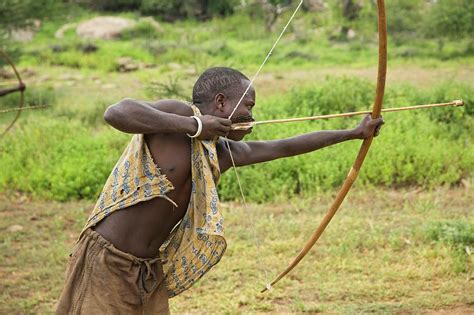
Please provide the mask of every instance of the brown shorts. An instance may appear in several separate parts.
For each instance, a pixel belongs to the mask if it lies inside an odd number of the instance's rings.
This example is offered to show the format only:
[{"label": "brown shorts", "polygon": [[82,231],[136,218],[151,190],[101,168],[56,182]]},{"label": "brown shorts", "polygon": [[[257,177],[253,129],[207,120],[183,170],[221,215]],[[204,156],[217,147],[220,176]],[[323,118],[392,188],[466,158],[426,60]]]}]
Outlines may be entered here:
[{"label": "brown shorts", "polygon": [[119,250],[95,231],[88,229],[83,234],[73,250],[66,272],[65,284],[57,305],[56,314],[169,314],[168,294],[166,287],[160,258],[142,259]]}]

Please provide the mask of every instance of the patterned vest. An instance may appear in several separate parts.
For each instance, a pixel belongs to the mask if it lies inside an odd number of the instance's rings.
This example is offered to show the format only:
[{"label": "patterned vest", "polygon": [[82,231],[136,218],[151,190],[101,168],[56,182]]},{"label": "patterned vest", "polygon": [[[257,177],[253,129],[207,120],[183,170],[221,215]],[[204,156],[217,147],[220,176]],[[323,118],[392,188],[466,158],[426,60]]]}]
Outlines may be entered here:
[{"label": "patterned vest", "polygon": [[[185,216],[170,234],[160,249],[169,297],[175,296],[189,288],[213,266],[219,262],[226,249],[226,242],[224,236],[223,218],[220,212],[219,199],[216,186],[220,176],[216,146],[216,141],[202,141],[193,137],[192,141],[191,162],[192,190],[188,207]],[[115,211],[126,208],[143,201],[158,197],[166,199],[177,206],[166,194],[175,188],[172,184],[155,164],[144,139],[144,135],[139,134],[134,136],[115,166],[106,183],[92,212],[83,230],[93,226]],[[195,115],[200,116],[201,114],[197,107],[191,105]]]}]

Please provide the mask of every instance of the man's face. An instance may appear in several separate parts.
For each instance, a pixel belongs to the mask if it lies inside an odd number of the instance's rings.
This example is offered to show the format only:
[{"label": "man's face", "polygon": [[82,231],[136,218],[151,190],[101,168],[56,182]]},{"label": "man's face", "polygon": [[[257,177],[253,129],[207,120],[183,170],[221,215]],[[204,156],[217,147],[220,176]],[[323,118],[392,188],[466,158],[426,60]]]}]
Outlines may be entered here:
[{"label": "man's face", "polygon": [[[235,111],[231,118],[232,123],[236,123],[249,122],[254,121],[252,110],[255,105],[256,96],[255,89],[251,86],[242,100],[240,104]],[[226,106],[226,119],[231,114],[241,97],[244,92],[247,88],[251,81],[246,80],[242,80],[242,88],[240,92],[236,94],[234,98],[228,100],[230,106]],[[228,138],[232,140],[239,141],[243,139],[246,135],[251,133],[252,129],[247,130],[233,130],[228,133]]]}]

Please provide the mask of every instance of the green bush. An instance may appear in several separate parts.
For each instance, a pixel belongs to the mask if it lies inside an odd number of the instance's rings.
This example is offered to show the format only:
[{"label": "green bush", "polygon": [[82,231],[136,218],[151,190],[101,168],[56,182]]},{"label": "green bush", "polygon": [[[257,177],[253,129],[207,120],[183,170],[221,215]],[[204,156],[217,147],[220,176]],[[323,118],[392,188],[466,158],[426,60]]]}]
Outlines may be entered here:
[{"label": "green bush", "polygon": [[386,11],[388,12],[387,27],[388,34],[398,43],[405,41],[408,39],[419,39],[419,31],[422,27],[423,19],[423,12],[425,1],[421,0],[394,0],[386,2]]},{"label": "green bush", "polygon": [[140,7],[142,0],[72,0],[75,2],[86,7],[97,10],[118,11],[132,10],[136,10]]},{"label": "green bush", "polygon": [[33,27],[35,19],[40,19],[60,13],[64,7],[60,1],[52,0],[24,0],[20,1],[14,0],[2,0],[0,3],[0,43],[2,43],[11,33],[14,29]]},{"label": "green bush", "polygon": [[446,37],[457,39],[465,37],[470,37],[472,41],[472,35],[474,32],[474,2],[470,0],[440,0],[435,3],[433,3],[426,17],[425,29],[427,35],[435,38]]},{"label": "green bush", "polygon": [[466,246],[474,246],[474,224],[466,221],[446,221],[442,222],[438,222],[430,223],[426,228],[426,236],[428,240],[448,244],[453,246],[462,248],[462,249]]},{"label": "green bush", "polygon": [[[24,105],[27,106],[45,105],[45,104],[53,106],[56,102],[56,96],[54,91],[52,87],[46,86],[35,86],[33,87],[27,86],[27,89],[24,94]],[[20,98],[19,97],[19,92],[13,93],[3,97],[2,96],[0,110],[9,108],[18,107]]]},{"label": "green bush", "polygon": [[474,222],[467,220],[452,220],[448,221],[431,222],[425,225],[422,229],[424,238],[435,246],[440,247],[448,247],[451,252],[451,269],[456,273],[464,273],[470,270],[470,253],[474,248]]},{"label": "green bush", "polygon": [[233,7],[239,3],[235,0],[211,0],[207,1],[193,0],[181,0],[177,1],[157,0],[143,0],[140,7],[141,14],[156,15],[171,19],[191,17],[192,18],[204,18],[227,15],[233,13]]},{"label": "green bush", "polygon": [[31,118],[24,122],[4,138],[0,146],[0,162],[2,169],[0,176],[0,186],[1,190],[10,189],[18,190],[44,198],[63,201],[73,199],[96,199],[110,171],[124,148],[128,136],[108,130],[95,134],[75,120],[56,120],[36,117],[35,120]]},{"label": "green bush", "polygon": [[132,40],[138,38],[142,38],[148,40],[154,39],[158,38],[159,34],[157,30],[150,22],[146,21],[140,21],[132,28],[130,28],[125,30],[120,34],[120,38],[123,40]]},{"label": "green bush", "polygon": [[[24,94],[24,107],[36,106],[41,105],[47,105],[50,107],[45,109],[39,109],[42,111],[50,110],[52,108],[56,106],[57,98],[55,92],[53,88],[45,85],[43,86],[28,86],[27,82],[27,89]],[[17,92],[5,96],[0,99],[0,111],[5,110],[16,108],[20,106],[20,94]],[[0,113],[0,129],[4,128],[6,125],[11,123],[16,115],[17,115],[17,111],[10,112]],[[23,118],[32,114],[32,110],[27,110],[20,113],[21,117]]]},{"label": "green bush", "polygon": [[94,10],[102,10],[119,12],[126,11],[138,11],[142,14],[147,15],[153,15],[160,16],[171,19],[191,17],[209,17],[221,15],[227,15],[233,13],[233,8],[240,3],[236,0],[211,0],[207,1],[193,0],[179,0],[175,1],[161,0],[76,0],[74,2]]}]

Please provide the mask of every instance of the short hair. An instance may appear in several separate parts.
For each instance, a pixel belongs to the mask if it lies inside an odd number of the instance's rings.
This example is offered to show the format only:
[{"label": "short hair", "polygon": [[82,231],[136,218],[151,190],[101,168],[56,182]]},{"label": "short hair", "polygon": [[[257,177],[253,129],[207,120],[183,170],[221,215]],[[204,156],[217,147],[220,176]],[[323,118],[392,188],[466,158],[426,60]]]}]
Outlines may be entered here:
[{"label": "short hair", "polygon": [[192,96],[194,105],[205,105],[210,104],[217,93],[224,93],[230,97],[236,97],[236,94],[242,91],[242,80],[250,80],[243,74],[237,70],[226,67],[215,67],[208,69],[200,75],[193,88],[193,92]]}]

